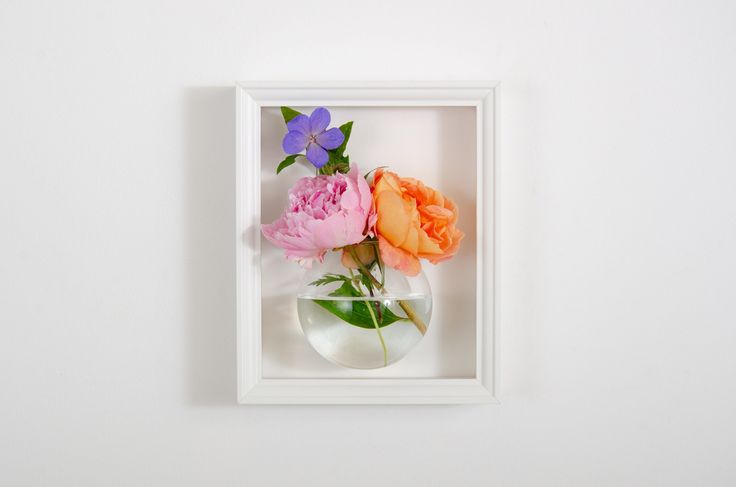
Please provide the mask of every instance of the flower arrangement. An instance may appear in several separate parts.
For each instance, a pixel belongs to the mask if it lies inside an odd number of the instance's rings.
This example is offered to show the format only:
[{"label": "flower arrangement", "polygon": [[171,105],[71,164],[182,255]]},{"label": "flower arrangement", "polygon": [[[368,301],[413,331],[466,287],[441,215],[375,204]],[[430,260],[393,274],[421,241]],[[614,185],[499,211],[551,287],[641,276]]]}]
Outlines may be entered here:
[{"label": "flower arrangement", "polygon": [[454,202],[439,191],[413,178],[400,176],[382,167],[361,175],[359,166],[345,153],[352,131],[353,121],[330,129],[331,113],[325,108],[316,108],[309,116],[288,107],[280,107],[288,132],[283,136],[282,147],[287,156],[277,167],[277,174],[303,158],[314,167],[316,175],[299,179],[288,192],[288,204],[277,221],[262,226],[262,233],[268,241],[284,250],[285,257],[308,269],[317,263],[322,263],[328,253],[338,253],[342,271],[324,273],[308,284],[312,286],[337,286],[326,295],[335,299],[315,299],[314,303],[344,323],[365,329],[376,329],[383,353],[383,365],[388,365],[388,351],[382,332],[383,328],[397,322],[410,322],[423,335],[427,329],[426,321],[408,299],[396,299],[395,307],[384,297],[388,296],[386,275],[390,269],[408,278],[419,275],[422,269],[422,259],[436,265],[456,255],[464,234],[457,226],[458,208]]}]

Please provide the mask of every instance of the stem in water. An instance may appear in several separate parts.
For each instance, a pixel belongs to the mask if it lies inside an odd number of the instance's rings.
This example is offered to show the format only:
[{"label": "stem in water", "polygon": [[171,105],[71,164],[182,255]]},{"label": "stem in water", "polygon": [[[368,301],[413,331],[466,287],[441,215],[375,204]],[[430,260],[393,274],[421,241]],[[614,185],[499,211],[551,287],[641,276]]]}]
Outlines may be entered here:
[{"label": "stem in water", "polygon": [[[423,320],[418,316],[409,302],[404,300],[397,300],[400,307],[403,309],[410,321],[412,321],[418,330],[422,335],[426,334],[427,327]],[[384,287],[382,283],[378,281],[359,259],[356,251],[354,245],[352,245],[347,247],[349,253],[362,274],[367,277],[374,286],[384,292]]]},{"label": "stem in water", "polygon": [[370,303],[366,303],[369,313],[373,322],[379,338],[383,351],[384,362],[384,366],[388,366],[388,354],[387,349],[381,330],[379,326],[374,312],[372,308],[372,303],[368,302]]},{"label": "stem in water", "polygon": [[[379,325],[375,315],[372,309],[373,302],[366,302],[365,304],[368,310],[379,338],[383,351],[384,362],[384,366],[388,366],[388,353],[386,345]],[[353,259],[358,258],[354,250],[355,249],[350,248],[349,250]],[[365,295],[360,288],[360,283],[356,281],[356,287],[358,291],[365,296]],[[353,269],[348,269],[350,272],[351,278],[353,278]],[[370,295],[373,297],[373,293],[372,288],[369,288]]]}]

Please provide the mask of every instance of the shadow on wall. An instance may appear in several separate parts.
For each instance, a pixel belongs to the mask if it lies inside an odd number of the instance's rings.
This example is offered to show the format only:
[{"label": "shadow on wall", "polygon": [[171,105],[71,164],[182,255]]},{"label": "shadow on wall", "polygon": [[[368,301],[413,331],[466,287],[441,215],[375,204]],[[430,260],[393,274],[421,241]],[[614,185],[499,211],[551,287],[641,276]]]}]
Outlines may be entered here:
[{"label": "shadow on wall", "polygon": [[235,90],[231,87],[193,87],[184,91],[184,157],[186,184],[185,212],[187,224],[184,231],[186,308],[185,383],[187,387],[185,393],[186,401],[195,406],[236,406],[235,258],[234,254],[235,142]]}]

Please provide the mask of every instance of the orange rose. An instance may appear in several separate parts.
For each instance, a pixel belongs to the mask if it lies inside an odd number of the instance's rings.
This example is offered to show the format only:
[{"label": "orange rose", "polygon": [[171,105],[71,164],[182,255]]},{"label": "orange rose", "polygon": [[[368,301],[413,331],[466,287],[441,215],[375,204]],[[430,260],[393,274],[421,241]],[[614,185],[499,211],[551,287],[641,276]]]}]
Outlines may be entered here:
[{"label": "orange rose", "polygon": [[377,213],[376,233],[378,237],[380,254],[385,264],[411,276],[418,274],[421,268],[419,259],[424,258],[435,264],[448,259],[456,253],[464,233],[455,227],[458,216],[458,209],[454,202],[437,191],[412,178],[401,178],[394,173],[378,169],[375,174],[373,184],[373,196]]}]

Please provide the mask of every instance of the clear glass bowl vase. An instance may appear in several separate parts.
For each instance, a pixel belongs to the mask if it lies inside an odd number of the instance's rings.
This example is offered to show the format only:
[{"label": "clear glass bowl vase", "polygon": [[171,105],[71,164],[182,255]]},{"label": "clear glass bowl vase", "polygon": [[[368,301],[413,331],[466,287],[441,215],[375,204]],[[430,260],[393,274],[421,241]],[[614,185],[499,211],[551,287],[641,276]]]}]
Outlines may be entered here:
[{"label": "clear glass bowl vase", "polygon": [[396,270],[381,265],[375,242],[365,242],[352,247],[349,254],[362,261],[359,267],[354,265],[355,260],[339,251],[329,252],[322,263],[315,263],[304,275],[299,288],[297,299],[300,324],[309,343],[323,357],[341,366],[359,369],[373,369],[387,366],[403,358],[423,338],[430,321],[432,309],[431,289],[423,271],[416,276],[407,276]]}]

